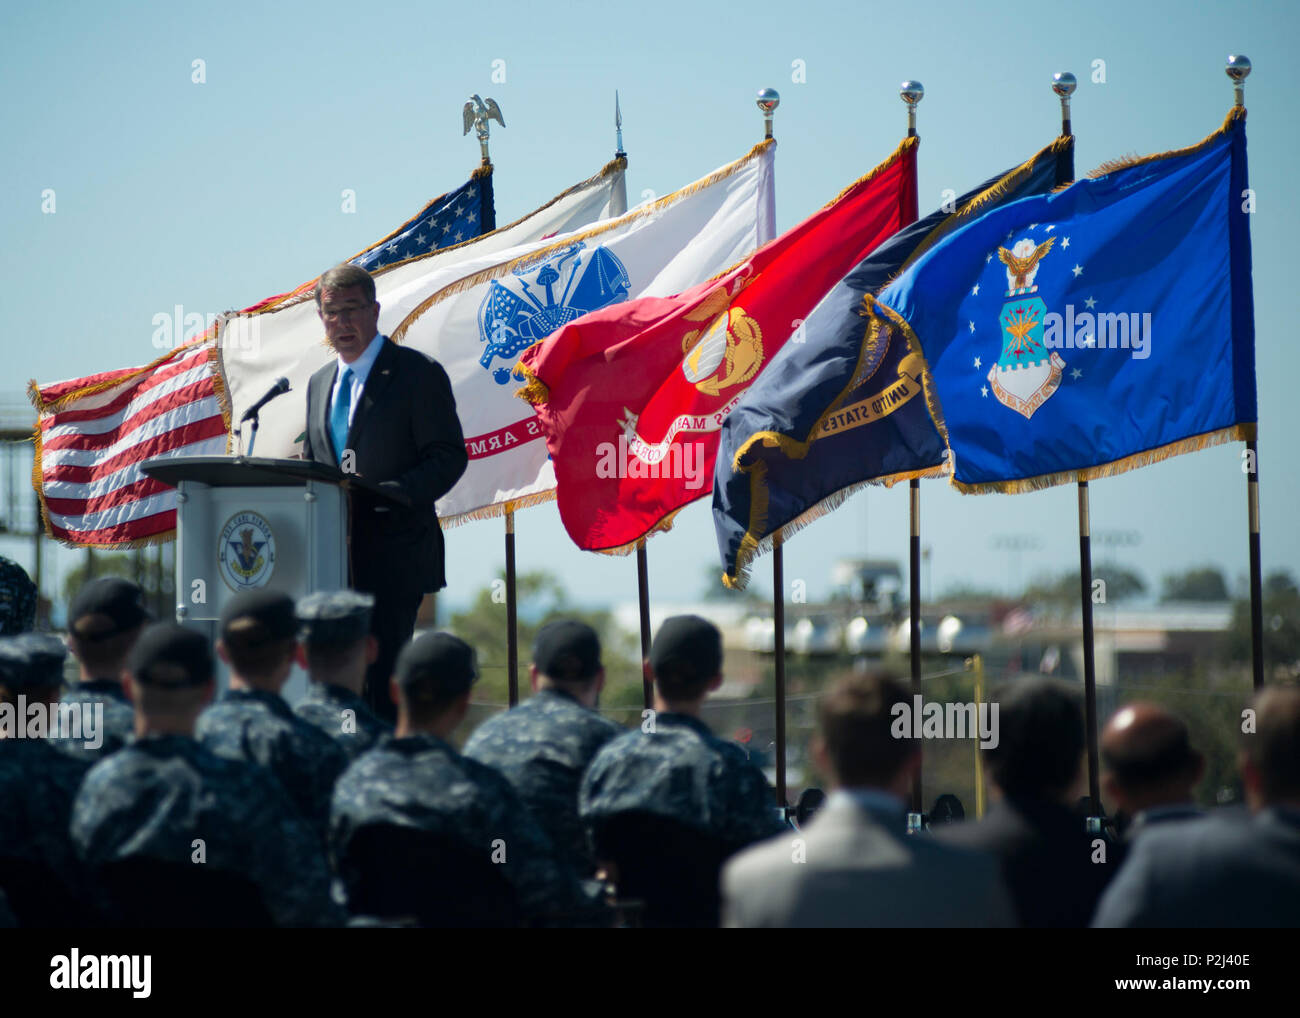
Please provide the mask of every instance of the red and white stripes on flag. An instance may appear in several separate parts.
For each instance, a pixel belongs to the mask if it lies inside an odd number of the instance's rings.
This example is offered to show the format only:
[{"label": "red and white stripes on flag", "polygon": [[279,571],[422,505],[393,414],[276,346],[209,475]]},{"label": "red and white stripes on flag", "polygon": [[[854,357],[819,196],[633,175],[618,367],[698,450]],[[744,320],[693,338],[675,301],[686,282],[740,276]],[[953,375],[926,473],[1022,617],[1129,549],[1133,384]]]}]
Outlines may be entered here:
[{"label": "red and white stripes on flag", "polygon": [[219,455],[228,452],[230,407],[218,373],[212,369],[217,349],[210,335],[189,342],[142,368],[117,370],[43,386],[30,382],[29,395],[38,412],[33,478],[40,500],[47,535],[77,545],[124,547],[149,543],[170,537],[176,528],[176,490],[141,473],[140,463],[160,454]]}]

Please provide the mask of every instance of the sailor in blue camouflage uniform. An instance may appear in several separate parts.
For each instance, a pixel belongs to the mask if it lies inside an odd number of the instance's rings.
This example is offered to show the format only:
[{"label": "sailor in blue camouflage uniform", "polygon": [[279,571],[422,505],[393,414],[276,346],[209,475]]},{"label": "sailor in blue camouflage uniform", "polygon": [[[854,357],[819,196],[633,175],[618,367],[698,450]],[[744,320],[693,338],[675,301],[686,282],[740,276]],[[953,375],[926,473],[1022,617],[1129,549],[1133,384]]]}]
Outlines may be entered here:
[{"label": "sailor in blue camouflage uniform", "polygon": [[500,874],[513,889],[522,919],[531,922],[602,922],[605,916],[594,882],[587,888],[559,857],[555,847],[501,774],[456,752],[449,739],[468,711],[472,685],[478,674],[473,648],[450,634],[430,632],[417,637],[400,652],[392,682],[398,718],[395,734],[357,759],[336,784],[331,823],[331,848],[340,873],[353,864],[348,850],[357,833],[369,825],[396,825],[454,837],[469,851],[500,865]]},{"label": "sailor in blue camouflage uniform", "polygon": [[377,658],[378,644],[370,629],[374,599],[372,595],[353,591],[315,592],[299,600],[296,609],[299,631],[298,663],[308,672],[311,683],[307,695],[294,709],[296,714],[333,738],[352,760],[375,745],[383,736],[392,734],[392,726],[376,716],[362,696],[368,667]]},{"label": "sailor in blue camouflage uniform", "polygon": [[[61,641],[50,635],[29,633],[20,636],[0,638],[0,861],[0,872],[15,882],[5,888],[12,908],[24,924],[78,924],[84,921],[84,877],[67,832],[72,804],[88,765],[58,751],[44,734],[48,732],[52,709],[57,705],[66,650]],[[34,879],[47,883],[46,875],[31,868],[45,869],[60,886],[41,886],[38,901],[30,898],[34,888],[18,874],[23,869]],[[43,721],[39,729],[32,723],[38,713]]]},{"label": "sailor in blue camouflage uniform", "polygon": [[10,559],[0,556],[0,636],[16,635],[30,631],[34,625],[37,603],[37,589],[25,570]]},{"label": "sailor in blue camouflage uniform", "polygon": [[[147,627],[131,654],[127,681],[135,704],[138,737],[128,746],[97,763],[86,776],[73,811],[70,830],[80,856],[92,872],[107,864],[145,857],[175,864],[192,863],[244,877],[259,891],[270,920],[281,926],[341,925],[344,914],[330,899],[330,875],[324,851],[314,831],[290,802],[281,786],[262,767],[216,756],[192,738],[196,719],[215,692],[214,661],[204,635],[168,622]],[[203,845],[203,859],[194,859],[196,840]]]},{"label": "sailor in blue camouflage uniform", "polygon": [[124,692],[120,679],[131,649],[151,616],[144,604],[142,590],[136,583],[121,577],[102,577],[82,586],[69,608],[69,646],[79,665],[80,680],[63,694],[62,703],[79,704],[84,716],[96,708],[100,713],[97,746],[83,739],[62,738],[55,742],[59,749],[92,763],[122,747],[133,736],[135,720],[133,707]]},{"label": "sailor in blue camouflage uniform", "polygon": [[596,868],[578,812],[578,791],[586,768],[599,749],[625,729],[595,711],[605,678],[598,635],[588,624],[575,620],[558,620],[541,627],[535,639],[529,673],[534,696],[521,705],[490,718],[478,727],[465,746],[464,754],[501,772],[566,858],[586,876]]},{"label": "sailor in blue camouflage uniform", "polygon": [[722,684],[722,635],[710,622],[697,616],[676,616],[665,621],[654,639],[647,667],[655,682],[655,711],[642,727],[611,741],[595,756],[584,777],[579,800],[580,814],[590,833],[606,819],[622,813],[650,813],[694,829],[736,849],[785,830],[765,777],[738,744],[716,737],[699,716],[703,701]]},{"label": "sailor in blue camouflage uniform", "polygon": [[333,739],[294,713],[280,693],[292,670],[296,647],[297,623],[293,599],[282,593],[261,589],[235,594],[223,609],[218,654],[230,665],[230,688],[200,715],[196,728],[197,740],[218,756],[258,764],[272,773],[307,820],[318,831],[323,844],[327,835],[330,799],[335,781],[349,763],[346,754]]}]

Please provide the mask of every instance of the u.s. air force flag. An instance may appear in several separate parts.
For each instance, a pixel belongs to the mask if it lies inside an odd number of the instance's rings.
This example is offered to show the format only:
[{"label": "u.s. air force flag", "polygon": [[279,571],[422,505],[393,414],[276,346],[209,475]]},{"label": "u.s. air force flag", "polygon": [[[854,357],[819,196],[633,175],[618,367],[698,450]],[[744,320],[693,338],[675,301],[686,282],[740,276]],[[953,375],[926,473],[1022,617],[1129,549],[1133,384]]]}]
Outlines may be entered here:
[{"label": "u.s. air force flag", "polygon": [[945,448],[922,398],[920,360],[897,331],[870,333],[864,314],[864,298],[885,286],[902,268],[955,229],[1000,206],[1027,196],[1045,193],[1069,178],[1074,139],[1061,137],[1021,165],[993,177],[948,205],[899,231],[862,261],[825,297],[723,422],[714,479],[713,512],[726,585],[744,588],[752,559],[834,508],[860,486],[935,474],[946,466]]},{"label": "u.s. air force flag", "polygon": [[898,327],[921,356],[929,408],[952,453],[953,485],[965,492],[1017,492],[1113,474],[1222,441],[1254,438],[1257,417],[1244,108],[1231,111],[1221,129],[1191,148],[1113,164],[1053,195],[1028,198],[991,212],[939,242],[875,299],[869,326],[880,335]]}]

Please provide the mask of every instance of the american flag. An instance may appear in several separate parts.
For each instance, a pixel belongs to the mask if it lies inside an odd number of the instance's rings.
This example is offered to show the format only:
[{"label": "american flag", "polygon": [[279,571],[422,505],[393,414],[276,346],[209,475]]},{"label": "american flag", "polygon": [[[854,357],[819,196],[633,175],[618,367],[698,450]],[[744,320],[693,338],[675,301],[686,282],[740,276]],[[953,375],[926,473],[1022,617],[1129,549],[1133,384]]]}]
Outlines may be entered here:
[{"label": "american flag", "polygon": [[28,391],[38,411],[34,476],[48,535],[70,543],[97,546],[133,546],[166,538],[176,530],[175,489],[142,474],[140,463],[154,456],[220,454],[227,452],[230,414],[222,385],[212,366],[217,353],[214,340],[202,336],[141,368],[122,369],[40,387],[33,382]]},{"label": "american flag", "polygon": [[[42,386],[32,381],[28,393],[39,414],[33,478],[48,535],[71,544],[104,547],[127,547],[169,539],[176,528],[176,490],[141,473],[140,463],[156,456],[221,455],[229,451],[230,407],[218,362],[215,326],[144,367],[122,369]],[[471,239],[495,228],[491,166],[477,169],[465,185],[426,204],[419,213],[388,236],[348,260],[371,271]],[[240,313],[269,308],[313,290],[316,278],[292,290],[258,302]]]}]

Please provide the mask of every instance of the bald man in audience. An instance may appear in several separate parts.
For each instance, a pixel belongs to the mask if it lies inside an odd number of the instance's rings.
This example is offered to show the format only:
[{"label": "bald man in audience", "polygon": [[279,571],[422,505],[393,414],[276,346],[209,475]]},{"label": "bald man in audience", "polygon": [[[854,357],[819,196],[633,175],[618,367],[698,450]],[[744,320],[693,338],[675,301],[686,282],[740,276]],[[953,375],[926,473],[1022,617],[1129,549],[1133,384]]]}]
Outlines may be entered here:
[{"label": "bald man in audience", "polygon": [[1204,774],[1204,758],[1191,746],[1187,726],[1183,721],[1158,704],[1136,703],[1124,707],[1114,714],[1103,729],[1100,746],[1103,769],[1103,789],[1106,801],[1112,803],[1122,830],[1128,841],[1152,824],[1194,818],[1203,814],[1194,802],[1194,790]]},{"label": "bald man in audience", "polygon": [[1238,764],[1251,817],[1215,814],[1202,818],[1152,825],[1135,839],[1122,867],[1102,898],[1092,924],[1096,927],[1185,928],[1294,928],[1300,913],[1300,687],[1271,686],[1260,692],[1244,717]]}]

